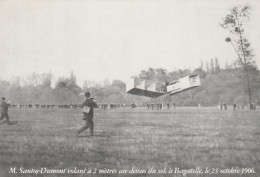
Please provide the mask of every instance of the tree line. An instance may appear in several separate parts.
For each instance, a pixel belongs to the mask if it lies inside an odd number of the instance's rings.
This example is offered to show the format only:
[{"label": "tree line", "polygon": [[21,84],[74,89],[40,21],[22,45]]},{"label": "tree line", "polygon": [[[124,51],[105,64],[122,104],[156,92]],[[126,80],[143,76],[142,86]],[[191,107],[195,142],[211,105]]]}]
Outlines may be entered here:
[{"label": "tree line", "polygon": [[[76,82],[76,77],[72,72],[70,77],[59,77],[53,87],[52,85],[53,79],[53,75],[49,73],[40,74],[34,73],[26,79],[16,78],[10,82],[4,81],[0,81],[0,94],[10,100],[15,104],[74,104],[81,103],[84,99],[83,93],[88,90],[98,103],[113,103],[130,104],[134,103],[143,104],[150,101],[150,98],[132,95],[126,93],[126,84],[120,80],[114,80],[109,84],[107,84],[102,87],[79,87]],[[242,105],[248,105],[247,89],[247,85],[245,82],[245,77],[243,68],[232,65],[226,67],[222,69],[219,66],[217,57],[214,63],[209,69],[203,67],[203,64],[199,67],[193,70],[188,69],[171,71],[161,68],[150,68],[146,70],[142,70],[139,74],[133,77],[161,82],[171,82],[188,75],[195,74],[199,75],[201,80],[201,86],[191,90],[171,96],[171,102],[181,106],[215,106],[221,103],[231,104],[236,103]],[[259,103],[260,91],[260,73],[256,66],[255,67],[250,68],[250,76],[252,97],[251,99],[254,104]],[[158,102],[163,101],[160,99],[155,100]]]}]

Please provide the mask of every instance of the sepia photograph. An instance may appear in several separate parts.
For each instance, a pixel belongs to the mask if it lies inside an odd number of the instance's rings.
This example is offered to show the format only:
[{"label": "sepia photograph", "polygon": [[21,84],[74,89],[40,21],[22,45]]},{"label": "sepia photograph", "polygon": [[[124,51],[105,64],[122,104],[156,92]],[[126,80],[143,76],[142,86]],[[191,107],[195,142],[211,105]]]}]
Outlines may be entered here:
[{"label": "sepia photograph", "polygon": [[0,123],[0,177],[223,177],[260,177],[260,0],[92,0],[0,0],[0,108],[1,112]]}]

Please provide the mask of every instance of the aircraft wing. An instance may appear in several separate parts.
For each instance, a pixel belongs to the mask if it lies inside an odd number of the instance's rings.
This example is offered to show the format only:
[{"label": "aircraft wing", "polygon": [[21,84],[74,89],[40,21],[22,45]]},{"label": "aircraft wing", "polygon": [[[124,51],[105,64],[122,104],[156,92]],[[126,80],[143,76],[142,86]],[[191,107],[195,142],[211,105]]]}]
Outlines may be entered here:
[{"label": "aircraft wing", "polygon": [[195,88],[200,86],[200,79],[198,75],[191,75],[184,77],[179,79],[179,80],[172,82],[167,86],[164,85],[164,83],[157,82],[149,80],[142,79],[136,78],[131,78],[129,82],[127,82],[126,87],[126,91],[127,93],[136,95],[140,96],[144,96],[152,98],[156,98],[161,96],[165,94],[172,95]]},{"label": "aircraft wing", "polygon": [[170,95],[172,95],[185,91],[198,87],[201,85],[199,76],[197,75],[191,75],[181,78],[178,80],[169,84],[167,87],[167,93]]},{"label": "aircraft wing", "polygon": [[163,83],[161,83],[149,80],[142,79],[136,78],[131,78],[126,84],[126,91],[127,93],[136,95],[140,96],[144,96],[152,98],[155,98],[164,95],[166,90],[164,92],[163,88],[165,88]]}]

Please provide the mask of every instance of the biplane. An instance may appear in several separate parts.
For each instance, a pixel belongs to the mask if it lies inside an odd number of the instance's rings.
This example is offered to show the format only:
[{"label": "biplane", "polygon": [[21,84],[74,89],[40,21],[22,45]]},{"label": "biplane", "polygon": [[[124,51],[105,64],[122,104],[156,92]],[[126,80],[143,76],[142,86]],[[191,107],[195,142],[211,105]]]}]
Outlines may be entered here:
[{"label": "biplane", "polygon": [[137,78],[131,78],[126,84],[126,92],[130,94],[141,96],[149,97],[152,98],[156,98],[166,94],[170,96],[182,92],[198,87],[201,85],[199,76],[197,75],[190,75],[185,77],[184,77],[177,80],[169,83],[165,83],[157,82],[149,80]]}]

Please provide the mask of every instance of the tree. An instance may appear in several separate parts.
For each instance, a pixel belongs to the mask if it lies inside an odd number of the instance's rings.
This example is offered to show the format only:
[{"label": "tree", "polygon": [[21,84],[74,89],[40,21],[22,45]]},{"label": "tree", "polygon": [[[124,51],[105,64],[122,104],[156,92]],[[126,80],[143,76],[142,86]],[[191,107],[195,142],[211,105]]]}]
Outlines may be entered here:
[{"label": "tree", "polygon": [[209,65],[207,61],[206,64],[206,72],[209,72]]},{"label": "tree", "polygon": [[76,85],[76,77],[73,72],[73,70],[70,75],[70,82],[75,85]]},{"label": "tree", "polygon": [[167,74],[166,75],[167,71],[165,69],[161,68],[158,68],[154,71],[156,72],[156,76],[155,80],[159,82],[164,82],[168,81]]},{"label": "tree", "polygon": [[196,68],[192,73],[193,74],[199,75],[201,79],[205,79],[206,77],[206,72],[200,68]]},{"label": "tree", "polygon": [[35,72],[34,71],[31,75],[27,76],[26,80],[26,82],[27,80],[26,85],[33,86],[35,86],[39,84],[41,81],[40,82],[41,78],[40,74],[38,74]]},{"label": "tree", "polygon": [[210,64],[210,72],[213,73],[215,71],[213,59],[211,57]]},{"label": "tree", "polygon": [[78,101],[79,99],[78,95],[80,94],[81,90],[81,89],[76,83],[76,76],[75,78],[74,74],[71,74],[70,78],[60,77],[56,83],[56,85],[54,89],[55,94],[57,102],[60,103],[74,103]]},{"label": "tree", "polygon": [[200,69],[203,70],[203,61],[200,61]]},{"label": "tree", "polygon": [[228,29],[232,36],[232,40],[230,36],[225,39],[226,42],[230,42],[238,56],[238,61],[239,65],[243,68],[245,75],[245,79],[247,87],[248,101],[251,108],[252,98],[252,91],[250,77],[251,69],[252,71],[255,67],[256,69],[256,64],[253,58],[253,51],[250,46],[250,43],[246,37],[245,34],[244,26],[246,22],[250,17],[250,9],[251,9],[249,5],[246,5],[242,6],[234,7],[230,12],[224,19],[223,17],[223,21],[220,25],[225,29]]},{"label": "tree", "polygon": [[50,89],[52,82],[53,76],[51,72],[47,73],[43,73],[42,76],[42,85],[46,87],[49,87]]},{"label": "tree", "polygon": [[56,83],[55,89],[56,88],[65,88],[69,87],[70,83],[70,79],[62,77],[60,77]]},{"label": "tree", "polygon": [[215,72],[219,72],[220,70],[219,62],[217,57],[215,57]]},{"label": "tree", "polygon": [[88,87],[88,83],[85,79],[83,85],[83,90],[84,92],[87,91]]},{"label": "tree", "polygon": [[151,68],[149,68],[148,71],[142,70],[140,74],[139,73],[139,78],[144,79],[150,80],[154,80],[155,78],[156,72],[155,74],[155,69]]},{"label": "tree", "polygon": [[111,85],[110,81],[108,80],[110,79],[105,79],[103,82],[103,86],[105,87]]},{"label": "tree", "polygon": [[230,67],[227,61],[225,63],[225,70],[229,69]]},{"label": "tree", "polygon": [[153,69],[154,68],[149,68],[148,71],[142,70],[140,74],[139,73],[139,78],[144,79],[151,80],[159,82],[166,82],[168,80],[167,75],[167,71],[165,69],[161,68]]},{"label": "tree", "polygon": [[123,90],[125,90],[126,86],[126,84],[120,80],[113,80],[112,82],[112,86],[115,87],[117,87]]}]

